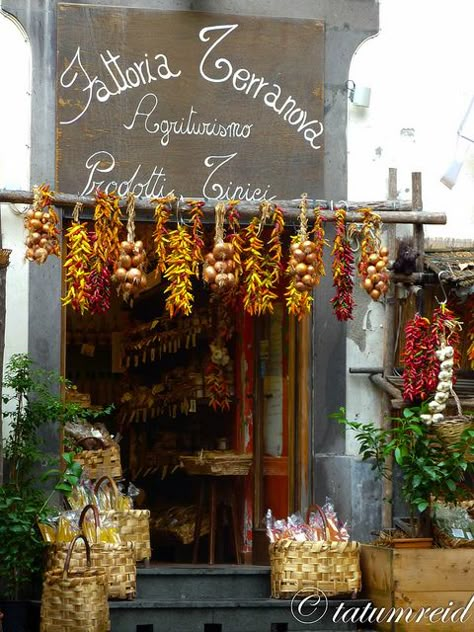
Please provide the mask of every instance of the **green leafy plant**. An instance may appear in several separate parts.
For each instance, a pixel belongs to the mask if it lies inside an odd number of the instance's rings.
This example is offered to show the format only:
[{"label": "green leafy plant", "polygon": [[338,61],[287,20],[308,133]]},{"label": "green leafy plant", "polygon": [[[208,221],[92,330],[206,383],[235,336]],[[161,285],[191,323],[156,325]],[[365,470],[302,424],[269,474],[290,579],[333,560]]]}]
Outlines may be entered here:
[{"label": "green leafy plant", "polygon": [[392,473],[387,464],[392,457],[402,474],[401,494],[410,508],[411,518],[420,513],[419,526],[419,533],[430,528],[429,510],[432,498],[441,498],[447,502],[458,503],[466,493],[463,481],[467,471],[474,471],[474,464],[466,459],[467,450],[472,450],[474,431],[465,430],[458,443],[448,449],[436,436],[432,427],[424,424],[419,417],[425,410],[425,404],[420,407],[416,406],[404,408],[401,416],[392,418],[391,429],[378,428],[373,422],[365,423],[347,420],[343,408],[331,416],[344,426],[354,431],[362,460],[372,460],[372,469],[376,471],[378,477],[391,477]]},{"label": "green leafy plant", "polygon": [[9,425],[8,433],[4,441],[4,453],[6,469],[3,485],[0,489],[0,589],[3,597],[19,599],[41,569],[44,545],[36,523],[51,510],[49,504],[56,492],[68,495],[81,476],[81,466],[74,461],[72,452],[63,455],[64,467],[60,467],[56,458],[57,467],[41,473],[48,463],[40,433],[43,428],[54,423],[63,424],[79,413],[79,406],[62,402],[58,392],[62,379],[53,373],[36,369],[28,355],[20,354],[12,356],[6,368],[3,386],[3,418]]}]

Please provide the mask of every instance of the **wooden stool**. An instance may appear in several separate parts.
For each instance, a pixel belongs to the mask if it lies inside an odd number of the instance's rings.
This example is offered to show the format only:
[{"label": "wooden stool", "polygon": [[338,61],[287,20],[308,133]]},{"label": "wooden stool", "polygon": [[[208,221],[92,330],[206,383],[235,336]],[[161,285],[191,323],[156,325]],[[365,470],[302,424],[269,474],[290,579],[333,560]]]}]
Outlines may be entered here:
[{"label": "wooden stool", "polygon": [[217,523],[217,513],[218,487],[220,486],[224,505],[230,508],[232,539],[236,563],[241,565],[241,541],[235,492],[233,485],[234,476],[217,476],[207,475],[201,477],[199,499],[194,534],[193,563],[197,563],[202,519],[205,508],[206,495],[209,500],[209,521],[210,525],[209,540],[209,564],[215,564],[215,554]]}]

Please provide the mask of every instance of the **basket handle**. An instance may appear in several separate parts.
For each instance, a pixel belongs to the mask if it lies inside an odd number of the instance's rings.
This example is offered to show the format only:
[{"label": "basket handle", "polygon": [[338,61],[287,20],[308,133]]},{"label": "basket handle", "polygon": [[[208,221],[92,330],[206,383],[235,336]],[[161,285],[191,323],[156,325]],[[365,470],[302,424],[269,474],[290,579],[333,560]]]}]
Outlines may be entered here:
[{"label": "basket handle", "polygon": [[311,513],[319,513],[320,517],[321,517],[324,531],[324,539],[328,541],[328,523],[327,518],[323,509],[319,505],[315,504],[310,504],[307,510],[306,517],[306,521],[308,524]]},{"label": "basket handle", "polygon": [[99,512],[96,506],[91,504],[87,504],[83,509],[80,515],[79,522],[79,527],[82,531],[82,528],[86,514],[91,510],[92,510],[94,518],[95,528],[95,536],[96,544],[98,541],[98,530],[100,526],[100,519]]},{"label": "basket handle", "polygon": [[118,488],[114,480],[108,475],[104,475],[99,478],[96,482],[94,489],[95,494],[98,493],[102,485],[106,482],[108,483],[111,489],[112,493],[111,499],[111,503],[114,509],[116,508],[119,494]]},{"label": "basket handle", "polygon": [[63,571],[63,579],[68,578],[69,569],[72,553],[77,541],[80,539],[84,541],[86,553],[87,568],[91,568],[91,552],[89,543],[86,537],[82,534],[77,534],[73,539],[70,544],[68,548]]}]

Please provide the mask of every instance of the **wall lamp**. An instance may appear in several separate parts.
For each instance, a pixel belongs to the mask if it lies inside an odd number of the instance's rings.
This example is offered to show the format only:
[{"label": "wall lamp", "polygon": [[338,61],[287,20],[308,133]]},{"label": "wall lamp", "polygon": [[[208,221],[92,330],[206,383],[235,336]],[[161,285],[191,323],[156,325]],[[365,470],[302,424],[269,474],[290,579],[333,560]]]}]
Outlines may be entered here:
[{"label": "wall lamp", "polygon": [[358,85],[352,80],[348,80],[346,83],[346,87],[348,94],[349,99],[353,105],[367,108],[370,106],[371,90],[369,87],[362,86]]},{"label": "wall lamp", "polygon": [[462,167],[468,150],[471,143],[474,143],[474,96],[473,96],[465,115],[457,131],[457,136],[455,152],[455,157],[441,178],[441,182],[451,190],[455,185]]}]

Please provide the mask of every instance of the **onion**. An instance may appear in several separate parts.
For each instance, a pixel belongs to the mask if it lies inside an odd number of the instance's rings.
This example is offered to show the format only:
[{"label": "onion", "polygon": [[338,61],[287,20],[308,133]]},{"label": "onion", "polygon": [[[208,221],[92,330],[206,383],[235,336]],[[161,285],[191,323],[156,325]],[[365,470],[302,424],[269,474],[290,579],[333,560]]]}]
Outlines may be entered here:
[{"label": "onion", "polygon": [[203,275],[205,282],[209,283],[213,283],[215,281],[216,275],[216,271],[214,267],[215,266],[209,265],[205,266],[203,271]]},{"label": "onion", "polygon": [[315,275],[316,271],[313,265],[308,265],[307,268],[307,273],[311,275]]},{"label": "onion", "polygon": [[368,258],[368,260],[369,262],[374,264],[375,265],[379,258],[378,254],[376,253],[371,253]]},{"label": "onion", "polygon": [[384,281],[381,280],[377,282],[375,287],[379,290],[382,294],[386,292],[387,288],[387,287]]},{"label": "onion", "polygon": [[299,248],[297,249],[295,249],[293,253],[293,257],[299,262],[303,262],[304,261],[306,256],[304,252],[304,251]]},{"label": "onion", "polygon": [[43,212],[38,210],[34,212],[34,218],[37,220],[41,220],[43,216]]},{"label": "onion", "polygon": [[147,285],[147,279],[146,274],[142,272],[141,275],[140,284],[142,288],[145,288]]},{"label": "onion", "polygon": [[315,245],[312,241],[308,240],[306,240],[302,243],[301,247],[305,254],[309,254],[313,252],[315,249]]},{"label": "onion", "polygon": [[137,240],[134,245],[136,251],[137,250],[139,254],[140,253],[143,251],[144,247],[143,243],[141,240]]},{"label": "onion", "polygon": [[120,266],[128,270],[130,269],[132,264],[132,260],[130,256],[127,254],[125,254],[120,256],[119,260],[120,264]]},{"label": "onion", "polygon": [[307,264],[311,264],[315,262],[317,257],[316,253],[314,252],[310,252],[312,253],[306,254],[305,261]]},{"label": "onion", "polygon": [[39,243],[41,239],[41,234],[38,232],[33,232],[31,235],[31,239],[33,242],[34,243]]},{"label": "onion", "polygon": [[132,268],[127,271],[126,276],[126,281],[129,283],[139,283],[141,275],[141,271],[136,268]]},{"label": "onion", "polygon": [[26,213],[26,218],[30,219],[34,217],[34,210],[30,208]]},{"label": "onion", "polygon": [[377,300],[379,299],[381,294],[379,290],[375,289],[373,289],[370,293],[370,295],[373,300]]},{"label": "onion", "polygon": [[210,252],[211,253],[206,254],[205,259],[206,262],[210,265],[214,265],[215,263],[215,259],[214,255]]},{"label": "onion", "polygon": [[133,290],[133,284],[129,282],[127,282],[123,284],[123,289],[126,294],[130,294]]},{"label": "onion", "polygon": [[381,272],[386,266],[385,262],[382,260],[377,261],[375,268],[376,267],[377,272]]},{"label": "onion", "polygon": [[221,242],[216,244],[215,245],[213,249],[213,254],[216,259],[226,259],[227,257],[227,253],[225,243]]},{"label": "onion", "polygon": [[301,281],[297,281],[295,284],[295,286],[296,290],[300,292],[307,291],[307,286]]},{"label": "onion", "polygon": [[234,248],[232,244],[233,243],[227,242],[225,243],[224,244],[224,250],[227,256],[227,258],[231,258],[233,256],[234,252]]},{"label": "onion", "polygon": [[300,243],[296,241],[294,242],[292,242],[290,246],[290,250],[293,254],[295,250],[300,249]]},{"label": "onion", "polygon": [[228,283],[227,273],[221,273],[216,275],[215,281],[219,288],[220,287],[226,287]]},{"label": "onion", "polygon": [[120,245],[121,249],[122,250],[123,250],[125,254],[132,254],[134,249],[134,245],[132,242],[126,241],[122,241]]},{"label": "onion", "polygon": [[226,273],[227,271],[227,264],[225,260],[219,260],[218,262],[217,260],[214,266],[216,273]]},{"label": "onion", "polygon": [[41,230],[43,227],[42,223],[40,220],[36,219],[31,219],[29,223],[30,227],[34,230]]},{"label": "onion", "polygon": [[141,265],[143,264],[143,256],[142,254],[138,254],[134,256],[133,256],[131,260],[132,266],[137,268]]},{"label": "onion", "polygon": [[236,280],[235,276],[232,272],[228,272],[227,275],[228,282],[229,286],[231,286],[235,285]]},{"label": "onion", "polygon": [[45,248],[37,247],[34,253],[34,259],[40,263],[42,263],[47,259],[48,255],[48,251]]},{"label": "onion", "polygon": [[301,278],[301,280],[306,286],[311,287],[313,286],[313,277],[311,276],[312,275],[306,274]]},{"label": "onion", "polygon": [[388,256],[389,252],[388,248],[384,246],[382,247],[381,247],[379,252],[380,256],[384,257]]},{"label": "onion", "polygon": [[115,271],[115,276],[118,282],[120,283],[124,282],[127,274],[127,270],[126,269],[122,267],[118,267]]},{"label": "onion", "polygon": [[369,276],[373,276],[377,271],[375,266],[371,265],[367,267],[367,275]]},{"label": "onion", "polygon": [[32,260],[35,258],[35,251],[31,248],[27,248],[26,253],[25,255],[27,259],[31,261]]},{"label": "onion", "polygon": [[304,263],[301,262],[296,264],[295,270],[296,274],[297,274],[302,277],[302,276],[306,275],[308,271],[307,269],[307,265]]},{"label": "onion", "polygon": [[371,291],[373,288],[373,284],[371,279],[369,278],[365,278],[363,282],[363,288],[367,291]]}]

